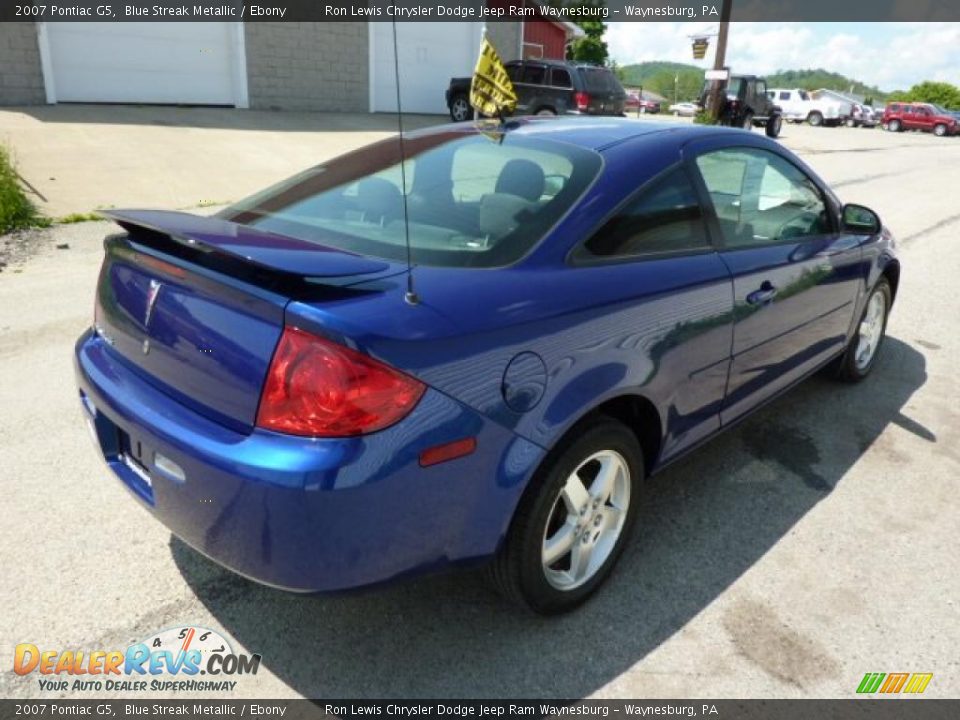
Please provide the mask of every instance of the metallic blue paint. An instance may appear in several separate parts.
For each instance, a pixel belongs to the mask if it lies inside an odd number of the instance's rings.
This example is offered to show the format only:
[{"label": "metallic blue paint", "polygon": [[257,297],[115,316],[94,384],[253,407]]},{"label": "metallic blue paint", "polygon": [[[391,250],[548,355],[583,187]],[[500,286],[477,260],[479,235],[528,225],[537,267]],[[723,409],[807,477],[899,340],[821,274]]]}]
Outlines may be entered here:
[{"label": "metallic blue paint", "polygon": [[[854,332],[870,287],[897,263],[888,231],[872,237],[840,233],[757,249],[724,250],[710,203],[699,186],[714,249],[694,255],[575,265],[570,253],[638,188],[671,166],[685,165],[694,178],[696,154],[725,146],[752,146],[778,153],[812,177],[827,197],[835,228],[839,228],[840,202],[807,166],[774,141],[738,130],[590,119],[512,120],[506,130],[593,148],[604,156],[601,174],[575,207],[519,263],[500,269],[415,268],[419,305],[404,303],[405,279],[392,264],[299,244],[288,253],[258,231],[174,213],[122,217],[229,252],[243,254],[236,237],[263,268],[326,276],[349,275],[350,291],[320,299],[267,289],[138,244],[136,230],[125,242],[109,242],[97,300],[99,332],[85,332],[76,345],[76,370],[85,408],[95,407],[98,444],[110,468],[176,534],[220,563],[263,582],[300,591],[346,588],[492,555],[505,535],[518,502],[543,458],[579,420],[609,400],[635,396],[653,404],[659,416],[660,451],[649,470],[655,471],[838,355]],[[353,439],[311,439],[285,436],[252,427],[260,390],[282,324],[295,325],[359,349],[420,379],[430,388],[412,413],[388,430]],[[476,453],[424,469],[416,461],[423,449],[476,435]],[[169,478],[151,464],[158,451],[185,469],[186,483]],[[142,322],[151,279],[163,282],[151,323]],[[134,454],[150,474],[152,488],[118,456]],[[418,132],[475,132],[462,125]],[[764,300],[763,289],[769,281],[780,295]]]}]

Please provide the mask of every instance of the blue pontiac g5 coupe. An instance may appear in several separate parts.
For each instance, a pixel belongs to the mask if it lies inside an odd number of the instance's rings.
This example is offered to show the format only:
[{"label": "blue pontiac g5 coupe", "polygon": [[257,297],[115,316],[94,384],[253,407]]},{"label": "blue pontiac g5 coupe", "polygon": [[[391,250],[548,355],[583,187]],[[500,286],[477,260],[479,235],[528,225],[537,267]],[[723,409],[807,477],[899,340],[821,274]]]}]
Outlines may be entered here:
[{"label": "blue pontiac g5 coupe", "polygon": [[741,130],[594,119],[535,118],[495,126],[449,125],[382,141],[321,165],[211,216],[144,210],[110,212],[125,232],[107,237],[92,326],[76,344],[76,372],[83,408],[105,462],[129,491],[178,537],[231,570],[266,584],[295,591],[328,591],[361,586],[448,566],[483,562],[502,593],[541,613],[561,612],[583,601],[603,582],[623,549],[637,514],[644,479],[825,365],[846,381],[862,380],[875,362],[901,274],[892,237],[870,209],[842,204],[809,167],[774,141]]}]

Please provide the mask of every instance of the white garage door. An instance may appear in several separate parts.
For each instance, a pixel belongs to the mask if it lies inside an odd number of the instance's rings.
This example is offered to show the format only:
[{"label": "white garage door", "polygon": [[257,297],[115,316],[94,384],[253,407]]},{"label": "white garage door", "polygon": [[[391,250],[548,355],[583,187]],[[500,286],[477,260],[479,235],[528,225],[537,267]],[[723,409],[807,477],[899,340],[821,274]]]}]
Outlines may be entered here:
[{"label": "white garage door", "polygon": [[237,68],[240,62],[235,56],[236,31],[232,23],[203,22],[189,23],[144,23],[53,22],[45,24],[55,99],[64,102],[107,102],[166,103],[235,105],[241,102],[238,83],[246,68]]},{"label": "white garage door", "polygon": [[[482,30],[482,23],[438,22],[398,22],[396,26],[399,62],[402,109],[406,112],[429,113],[447,113],[444,94],[451,77],[471,75],[476,62]],[[393,39],[391,22],[371,22],[371,110],[383,112],[396,112],[397,107]]]}]

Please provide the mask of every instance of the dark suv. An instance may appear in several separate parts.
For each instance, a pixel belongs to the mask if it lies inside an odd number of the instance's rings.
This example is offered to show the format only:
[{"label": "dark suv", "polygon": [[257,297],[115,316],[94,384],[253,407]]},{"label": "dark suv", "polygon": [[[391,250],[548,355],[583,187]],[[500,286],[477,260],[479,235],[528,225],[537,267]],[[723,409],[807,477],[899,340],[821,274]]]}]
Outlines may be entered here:
[{"label": "dark suv", "polygon": [[904,130],[919,130],[933,133],[938,136],[954,135],[960,133],[960,124],[955,116],[942,111],[934,105],[925,103],[907,103],[895,102],[887,105],[883,113],[882,126],[890,131],[897,132]]},{"label": "dark suv", "polygon": [[[507,63],[505,67],[518,95],[517,115],[555,115],[566,114],[623,115],[627,95],[614,73],[607,67],[545,59],[529,59]],[[474,114],[469,99],[471,78],[453,78],[446,92],[446,102],[452,119],[458,122],[470,119]]]},{"label": "dark suv", "polygon": [[[720,92],[721,106],[717,114],[720,124],[742,128],[749,130],[754,126],[761,126],[765,128],[765,133],[768,137],[775,138],[779,136],[782,125],[782,117],[781,108],[768,96],[766,79],[752,75],[731,75]],[[711,81],[706,81],[701,95],[700,107],[708,107],[711,95]]]}]

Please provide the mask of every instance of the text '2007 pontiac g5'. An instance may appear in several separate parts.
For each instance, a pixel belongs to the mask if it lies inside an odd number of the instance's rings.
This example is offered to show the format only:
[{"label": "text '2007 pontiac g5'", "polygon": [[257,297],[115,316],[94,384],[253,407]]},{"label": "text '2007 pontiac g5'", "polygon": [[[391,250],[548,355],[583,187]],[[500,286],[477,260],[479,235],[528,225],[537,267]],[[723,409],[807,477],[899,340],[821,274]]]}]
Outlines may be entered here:
[{"label": "text '2007 pontiac g5'", "polygon": [[333,591],[460,565],[483,564],[503,594],[541,613],[559,613],[584,601],[608,576],[635,523],[644,479],[825,365],[848,382],[865,379],[875,363],[901,275],[892,237],[871,209],[842,203],[810,168],[778,143],[739,129],[638,123],[623,119],[525,118],[494,126],[443,126],[384,140],[311,169],[209,217],[166,211],[110,211],[124,232],[106,238],[92,327],[76,342],[75,363],[82,405],[106,464],[139,501],[184,542],[237,573],[288,591]]}]

